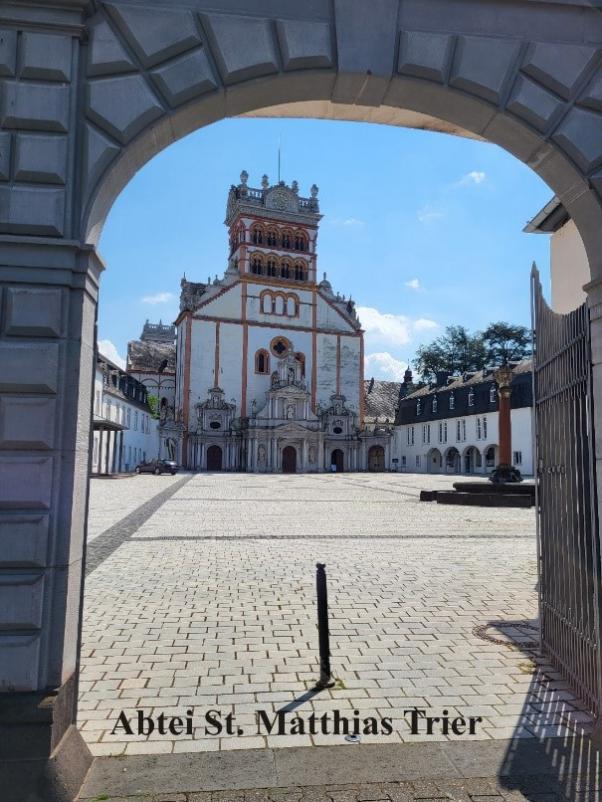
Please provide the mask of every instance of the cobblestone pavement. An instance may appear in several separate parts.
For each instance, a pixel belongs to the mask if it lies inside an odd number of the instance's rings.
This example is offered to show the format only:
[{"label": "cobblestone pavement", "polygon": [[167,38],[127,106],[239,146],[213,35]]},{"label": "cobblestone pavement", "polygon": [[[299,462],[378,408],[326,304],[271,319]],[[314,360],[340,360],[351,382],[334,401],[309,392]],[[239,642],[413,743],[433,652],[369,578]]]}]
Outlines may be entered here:
[{"label": "cobblestone pavement", "polygon": [[600,802],[602,795],[601,787],[593,788],[589,782],[582,787],[586,790],[580,791],[579,780],[563,791],[556,780],[543,776],[533,776],[513,784],[511,789],[497,778],[461,779],[432,782],[390,783],[377,783],[365,785],[338,785],[265,789],[246,791],[224,791],[162,794],[124,797],[103,796],[107,802],[184,802]]},{"label": "cobblestone pavement", "polygon": [[[79,723],[94,755],[144,754],[346,743],[343,734],[269,734],[257,731],[257,711],[291,711],[286,717],[330,714],[393,719],[392,734],[361,734],[362,743],[460,738],[436,723],[432,733],[411,734],[404,711],[416,705],[435,717],[481,717],[475,733],[461,739],[534,738],[587,730],[591,722],[560,677],[531,649],[536,611],[535,523],[533,510],[450,507],[417,501],[420,489],[450,487],[450,478],[437,476],[356,474],[279,476],[196,474],[148,517],[149,489],[164,492],[172,477],[142,477],[97,483],[90,521],[100,546],[105,536],[100,530],[111,518],[99,511],[117,506],[131,518],[126,538],[99,559],[86,584]],[[332,663],[337,686],[313,696],[310,691],[318,676],[315,598],[315,562],[326,562],[329,585]],[[138,707],[153,716],[183,716],[192,708],[193,733],[126,735],[121,727],[111,734],[121,711],[132,717]],[[203,718],[210,709],[235,714],[237,734],[214,734]],[[136,529],[133,507],[140,510],[140,526]]]}]

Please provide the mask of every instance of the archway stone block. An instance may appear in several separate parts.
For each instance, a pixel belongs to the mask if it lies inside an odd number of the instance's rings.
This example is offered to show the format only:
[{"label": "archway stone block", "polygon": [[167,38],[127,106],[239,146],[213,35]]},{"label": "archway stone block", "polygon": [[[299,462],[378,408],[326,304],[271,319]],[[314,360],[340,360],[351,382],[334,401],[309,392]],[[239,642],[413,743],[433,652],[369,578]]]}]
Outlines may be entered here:
[{"label": "archway stone block", "polygon": [[14,77],[16,73],[17,34],[17,31],[12,29],[0,29],[0,77]]},{"label": "archway stone block", "polygon": [[85,197],[87,197],[103,173],[120,151],[118,145],[109,139],[105,135],[89,124],[86,123],[84,137],[83,182]]},{"label": "archway stone block", "polygon": [[519,76],[507,106],[508,110],[524,119],[540,131],[544,132],[549,128],[555,118],[559,116],[565,106],[558,97],[536,83],[524,76]]},{"label": "archway stone block", "polygon": [[193,19],[192,12],[184,9],[173,9],[164,5],[160,8],[144,6],[136,6],[121,4],[108,4],[107,8],[112,17],[121,30],[143,66],[149,68],[198,46],[201,42],[200,36]]},{"label": "archway stone block", "polygon": [[573,108],[561,124],[554,136],[554,140],[560,144],[584,172],[588,172],[602,164],[602,115],[595,112],[579,108]]},{"label": "archway stone block", "polygon": [[165,112],[163,107],[142,76],[138,74],[96,80],[90,83],[88,90],[88,116],[101,127],[121,143],[125,144]]},{"label": "archway stone block", "polygon": [[569,99],[581,75],[591,63],[597,52],[593,47],[565,44],[562,48],[562,58],[559,57],[557,44],[536,43],[530,46],[527,56],[522,67],[522,71],[566,100]]},{"label": "archway stone block", "polygon": [[338,66],[341,73],[359,74],[365,76],[369,72],[374,76],[389,78],[394,72],[394,59],[397,41],[399,0],[371,0],[370,4],[361,0],[334,0],[336,27]]},{"label": "archway stone block", "polygon": [[119,40],[108,22],[104,19],[99,19],[91,25],[90,44],[88,51],[88,76],[95,76],[108,75],[136,71],[138,68]]},{"label": "archway stone block", "polygon": [[459,38],[450,80],[451,85],[474,94],[496,104],[500,102],[509,77],[517,65],[521,45],[519,41],[486,37],[463,36]]},{"label": "archway stone block", "polygon": [[203,14],[201,18],[208,32],[213,53],[225,85],[279,72],[279,67],[272,27],[268,19],[254,18],[223,14]]},{"label": "archway stone block", "polygon": [[602,112],[602,69],[599,69],[595,76],[589,84],[579,100],[580,104]]},{"label": "archway stone block", "polygon": [[60,82],[65,81],[69,82],[71,78],[72,45],[71,38],[66,36],[27,31],[22,34],[19,62],[19,77],[22,78]]},{"label": "archway stone block", "polygon": [[301,69],[317,69],[334,66],[334,59],[332,48],[332,32],[331,27],[328,23],[288,20],[277,21],[277,28],[284,70]]},{"label": "archway stone block", "polygon": [[218,84],[206,53],[203,49],[197,49],[165,64],[151,72],[161,91],[172,107],[176,106],[193,98],[217,88]]},{"label": "archway stone block", "polygon": [[65,190],[32,185],[18,185],[10,186],[6,184],[0,187],[0,233],[15,234],[44,235],[55,237],[63,237],[65,229]]},{"label": "archway stone block", "polygon": [[65,85],[56,85],[44,83],[4,81],[0,86],[0,125],[5,128],[16,129],[20,128],[61,132],[67,132],[69,125],[69,87]]},{"label": "archway stone block", "polygon": [[454,39],[452,35],[418,32],[402,32],[401,36],[398,69],[400,73],[443,83],[446,79],[449,69]]},{"label": "archway stone block", "polygon": [[58,134],[36,134],[20,133],[16,135],[15,148],[15,155],[14,178],[19,181],[28,181],[52,184],[65,184],[67,173],[67,136]]}]

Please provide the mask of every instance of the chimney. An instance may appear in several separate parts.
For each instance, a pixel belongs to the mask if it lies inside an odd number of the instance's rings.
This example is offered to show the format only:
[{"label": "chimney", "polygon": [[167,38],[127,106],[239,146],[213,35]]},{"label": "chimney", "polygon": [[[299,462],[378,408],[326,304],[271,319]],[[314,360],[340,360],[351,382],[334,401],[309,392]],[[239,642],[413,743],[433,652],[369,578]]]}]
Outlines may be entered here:
[{"label": "chimney", "polygon": [[436,371],[436,387],[441,387],[446,386],[449,380],[450,375],[448,371]]}]

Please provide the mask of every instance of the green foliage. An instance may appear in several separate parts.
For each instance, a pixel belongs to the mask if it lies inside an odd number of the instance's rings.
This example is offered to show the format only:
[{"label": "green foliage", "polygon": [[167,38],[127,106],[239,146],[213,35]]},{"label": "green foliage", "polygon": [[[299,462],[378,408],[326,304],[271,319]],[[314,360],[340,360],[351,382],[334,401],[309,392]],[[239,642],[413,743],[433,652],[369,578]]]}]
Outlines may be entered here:
[{"label": "green foliage", "polygon": [[445,333],[429,344],[420,346],[413,364],[419,376],[426,382],[434,381],[438,371],[454,374],[477,371],[489,367],[498,367],[509,362],[517,362],[531,355],[531,335],[528,328],[499,321],[490,325],[482,332],[478,331],[472,334],[463,326],[458,325],[446,327]]},{"label": "green foliage", "polygon": [[148,404],[151,410],[152,414],[154,418],[159,418],[159,399],[157,395],[148,394],[147,397]]}]

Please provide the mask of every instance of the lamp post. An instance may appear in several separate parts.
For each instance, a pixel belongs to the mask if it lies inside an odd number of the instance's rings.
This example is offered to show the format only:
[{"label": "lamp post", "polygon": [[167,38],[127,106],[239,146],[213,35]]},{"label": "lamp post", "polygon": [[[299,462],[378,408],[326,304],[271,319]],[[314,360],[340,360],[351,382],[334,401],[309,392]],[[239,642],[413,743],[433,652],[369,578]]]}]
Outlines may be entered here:
[{"label": "lamp post", "polygon": [[498,414],[498,436],[499,446],[498,463],[490,477],[491,481],[495,483],[516,482],[522,479],[520,471],[512,466],[512,455],[511,451],[512,443],[511,416],[511,392],[512,368],[506,363],[494,372],[494,378],[498,386],[499,409]]}]

